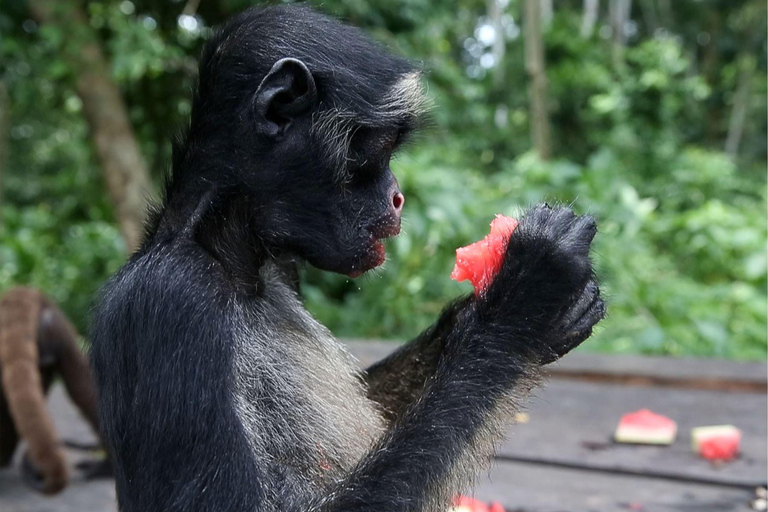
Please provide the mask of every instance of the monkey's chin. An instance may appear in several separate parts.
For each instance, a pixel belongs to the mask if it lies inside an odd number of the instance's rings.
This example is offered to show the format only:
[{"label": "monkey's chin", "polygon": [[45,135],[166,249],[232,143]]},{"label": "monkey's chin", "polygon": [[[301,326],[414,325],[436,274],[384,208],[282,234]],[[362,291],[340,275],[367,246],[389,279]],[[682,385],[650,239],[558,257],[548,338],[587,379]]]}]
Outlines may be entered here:
[{"label": "monkey's chin", "polygon": [[347,274],[349,278],[354,278],[358,277],[364,273],[383,264],[386,258],[386,251],[383,243],[379,240],[374,239],[369,249],[361,259],[360,268],[353,270]]}]

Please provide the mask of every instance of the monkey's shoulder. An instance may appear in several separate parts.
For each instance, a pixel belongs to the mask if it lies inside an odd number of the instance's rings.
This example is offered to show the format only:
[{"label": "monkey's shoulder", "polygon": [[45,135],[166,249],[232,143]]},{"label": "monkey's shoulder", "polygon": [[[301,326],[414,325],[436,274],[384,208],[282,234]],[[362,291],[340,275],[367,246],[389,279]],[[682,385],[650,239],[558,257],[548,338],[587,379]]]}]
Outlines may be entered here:
[{"label": "monkey's shoulder", "polygon": [[141,339],[163,337],[174,330],[195,328],[195,323],[209,321],[219,316],[217,312],[226,304],[226,277],[215,260],[193,244],[159,244],[134,255],[110,280],[101,291],[93,319],[94,345],[103,342],[111,344],[127,341],[145,344]]},{"label": "monkey's shoulder", "polygon": [[175,241],[155,244],[136,254],[119,270],[102,290],[94,318],[94,343],[100,343],[99,338],[105,338],[106,343],[124,343],[138,346],[149,344],[156,347],[159,338],[173,344],[184,339],[186,344],[194,344],[195,340],[208,344],[211,338],[222,339],[234,329],[233,319],[247,320],[251,328],[256,328],[272,314],[285,318],[302,316],[303,309],[282,267],[274,262],[266,262],[253,277],[253,285],[246,289],[214,256],[192,240]]}]

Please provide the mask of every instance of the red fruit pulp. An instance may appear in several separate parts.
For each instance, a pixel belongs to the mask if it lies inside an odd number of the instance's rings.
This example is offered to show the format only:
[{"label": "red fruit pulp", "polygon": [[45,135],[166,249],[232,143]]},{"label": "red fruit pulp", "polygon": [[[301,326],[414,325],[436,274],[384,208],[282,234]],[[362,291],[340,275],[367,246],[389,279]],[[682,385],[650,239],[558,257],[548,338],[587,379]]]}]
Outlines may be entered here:
[{"label": "red fruit pulp", "polygon": [[480,294],[489,286],[501,267],[509,238],[515,230],[518,224],[516,219],[497,214],[495,218],[490,224],[491,228],[490,233],[482,240],[456,250],[456,261],[455,266],[451,274],[451,278],[457,281],[469,280],[475,288],[475,293]]}]

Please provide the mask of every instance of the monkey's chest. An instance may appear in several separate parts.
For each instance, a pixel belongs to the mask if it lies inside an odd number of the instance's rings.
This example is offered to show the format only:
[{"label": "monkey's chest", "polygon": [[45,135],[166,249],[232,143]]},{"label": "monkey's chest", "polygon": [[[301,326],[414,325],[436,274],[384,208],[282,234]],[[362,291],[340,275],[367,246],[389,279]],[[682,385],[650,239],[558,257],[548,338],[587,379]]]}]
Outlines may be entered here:
[{"label": "monkey's chest", "polygon": [[383,432],[383,421],[376,408],[367,398],[354,361],[323,327],[310,324],[297,329],[295,325],[264,330],[254,325],[242,342],[234,365],[235,387],[235,409],[248,437],[248,442],[257,460],[288,480],[297,480],[313,486],[321,487],[341,477],[359,461]]}]

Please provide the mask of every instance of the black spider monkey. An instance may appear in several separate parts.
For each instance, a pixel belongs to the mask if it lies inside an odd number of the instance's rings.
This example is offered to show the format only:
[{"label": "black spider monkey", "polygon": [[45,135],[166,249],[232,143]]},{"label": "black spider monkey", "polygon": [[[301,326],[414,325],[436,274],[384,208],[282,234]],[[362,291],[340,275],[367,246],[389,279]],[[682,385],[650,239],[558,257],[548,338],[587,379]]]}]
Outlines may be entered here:
[{"label": "black spider monkey", "polygon": [[94,319],[92,357],[98,386],[101,426],[115,465],[118,501],[122,512],[183,511],[444,511],[453,495],[470,485],[479,464],[488,463],[503,422],[537,382],[541,365],[553,361],[586,339],[605,312],[588,258],[596,222],[562,208],[536,207],[525,214],[509,243],[501,271],[484,294],[466,297],[447,307],[435,325],[393,355],[362,373],[330,333],[305,311],[291,284],[291,260],[305,261],[321,269],[356,276],[382,263],[385,254],[380,239],[398,234],[404,198],[389,167],[390,156],[418,122],[422,100],[418,71],[411,62],[392,56],[357,30],[300,5],[246,10],[221,27],[204,48],[189,128],[176,147],[162,207],[155,213],[142,247],[105,287]]}]

